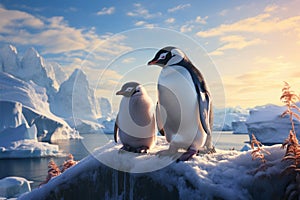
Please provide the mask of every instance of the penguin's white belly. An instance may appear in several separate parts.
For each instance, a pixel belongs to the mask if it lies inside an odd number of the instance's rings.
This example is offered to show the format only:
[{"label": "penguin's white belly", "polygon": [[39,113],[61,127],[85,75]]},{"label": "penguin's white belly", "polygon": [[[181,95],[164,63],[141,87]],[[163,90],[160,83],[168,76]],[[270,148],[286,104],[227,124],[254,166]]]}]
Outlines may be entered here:
[{"label": "penguin's white belly", "polygon": [[[151,148],[154,144],[156,140],[155,129],[155,123],[154,116],[153,119],[145,126],[141,126],[137,124],[130,114],[129,109],[129,98],[123,98],[120,105],[120,111],[118,115],[119,137],[122,143],[130,146],[135,148],[139,147],[144,146]],[[134,112],[142,112],[139,114],[143,115],[147,114],[151,116],[152,115],[153,116],[153,113],[146,113],[145,114],[143,110],[137,110]]]},{"label": "penguin's white belly", "polygon": [[206,134],[203,129],[199,117],[199,111],[197,98],[197,94],[191,77],[188,71],[184,68],[180,66],[168,66],[162,70],[158,80],[159,88],[159,100],[161,115],[165,123],[164,126],[166,138],[170,143],[173,147],[180,148],[192,148],[199,149],[203,146],[206,139]]}]

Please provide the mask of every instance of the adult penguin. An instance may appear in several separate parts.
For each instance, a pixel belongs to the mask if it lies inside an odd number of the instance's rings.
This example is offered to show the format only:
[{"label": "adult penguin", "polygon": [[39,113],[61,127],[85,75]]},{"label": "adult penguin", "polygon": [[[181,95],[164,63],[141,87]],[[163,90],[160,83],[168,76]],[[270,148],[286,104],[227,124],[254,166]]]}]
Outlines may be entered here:
[{"label": "adult penguin", "polygon": [[153,59],[147,63],[150,65],[157,65],[163,68],[162,69],[158,79],[158,100],[156,110],[156,115],[157,125],[160,133],[165,136],[170,145],[168,150],[160,153],[161,154],[176,154],[180,148],[187,150],[178,159],[178,161],[184,161],[188,160],[194,155],[200,152],[203,153],[209,153],[216,152],[212,144],[212,127],[213,123],[212,100],[206,83],[201,73],[181,50],[175,47],[168,46],[158,51]]},{"label": "adult penguin", "polygon": [[122,86],[121,90],[116,93],[116,95],[123,95],[122,99],[120,103],[120,106],[115,125],[114,132],[114,139],[116,143],[119,135],[120,140],[123,145],[122,150],[138,153],[147,153],[147,150],[151,148],[155,145],[156,141],[155,126],[155,121],[154,114],[152,110],[152,106],[153,106],[151,98],[148,95],[144,87],[136,82],[127,82]]}]

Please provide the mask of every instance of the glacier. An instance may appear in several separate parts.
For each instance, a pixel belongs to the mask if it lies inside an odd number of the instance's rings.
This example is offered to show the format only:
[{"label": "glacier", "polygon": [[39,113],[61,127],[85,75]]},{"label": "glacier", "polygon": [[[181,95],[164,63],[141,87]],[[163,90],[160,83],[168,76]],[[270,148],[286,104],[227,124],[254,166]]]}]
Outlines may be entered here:
[{"label": "glacier", "polygon": [[217,153],[198,156],[187,162],[182,162],[176,163],[171,157],[160,157],[155,154],[160,150],[169,148],[162,137],[158,137],[158,145],[147,154],[137,154],[126,152],[119,152],[120,144],[116,144],[112,141],[94,151],[92,155],[88,156],[59,176],[52,178],[47,184],[42,186],[22,195],[19,199],[90,199],[205,199],[269,199],[270,197],[283,198],[285,193],[285,189],[291,180],[291,176],[282,176],[281,172],[289,164],[281,161],[284,151],[279,145],[264,148],[272,153],[266,156],[267,161],[271,164],[263,171],[256,170],[262,165],[259,160],[252,160],[251,155],[251,151],[231,151],[217,150]]}]

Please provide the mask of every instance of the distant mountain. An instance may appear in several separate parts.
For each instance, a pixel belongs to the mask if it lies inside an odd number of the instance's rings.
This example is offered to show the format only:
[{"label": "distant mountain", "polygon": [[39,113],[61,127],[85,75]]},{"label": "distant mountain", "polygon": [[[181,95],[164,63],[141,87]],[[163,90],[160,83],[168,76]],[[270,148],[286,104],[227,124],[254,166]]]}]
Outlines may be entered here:
[{"label": "distant mountain", "polygon": [[8,73],[13,75],[16,77],[21,79],[25,81],[32,81],[36,84],[45,88],[50,102],[57,91],[58,91],[60,82],[61,80],[66,78],[65,73],[61,70],[59,65],[55,63],[46,63],[37,51],[33,48],[29,48],[21,59],[19,61],[19,55],[15,46],[9,45],[4,45],[0,50],[0,71]]}]

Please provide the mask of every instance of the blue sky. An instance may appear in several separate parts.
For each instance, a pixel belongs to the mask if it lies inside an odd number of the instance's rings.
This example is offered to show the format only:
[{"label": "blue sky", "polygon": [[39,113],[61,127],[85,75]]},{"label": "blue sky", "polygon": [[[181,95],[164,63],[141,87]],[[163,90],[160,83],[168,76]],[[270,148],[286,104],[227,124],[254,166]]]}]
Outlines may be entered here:
[{"label": "blue sky", "polygon": [[98,95],[109,97],[117,105],[118,99],[114,100],[114,92],[123,81],[135,79],[148,86],[152,97],[156,95],[154,90],[159,68],[149,68],[144,64],[151,59],[157,50],[167,45],[175,45],[182,48],[207,78],[215,100],[219,106],[235,106],[250,107],[271,103],[280,104],[279,98],[284,81],[288,81],[296,91],[300,91],[299,69],[300,59],[298,55],[300,42],[300,16],[297,9],[300,5],[300,1],[271,0],[252,1],[248,0],[184,1],[93,1],[75,1],[1,0],[0,5],[0,44],[10,43],[17,47],[18,51],[22,56],[27,48],[33,46],[48,61],[55,61],[62,65],[66,73],[71,73],[74,68],[82,68],[88,76]]}]

